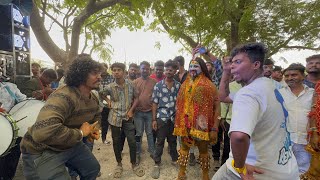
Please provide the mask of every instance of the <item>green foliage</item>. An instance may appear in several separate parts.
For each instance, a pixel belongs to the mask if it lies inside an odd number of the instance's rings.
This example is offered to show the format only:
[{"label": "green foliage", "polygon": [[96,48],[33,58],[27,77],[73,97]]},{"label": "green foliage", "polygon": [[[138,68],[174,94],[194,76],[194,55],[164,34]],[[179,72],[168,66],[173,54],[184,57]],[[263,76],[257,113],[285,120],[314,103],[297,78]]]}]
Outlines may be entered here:
[{"label": "green foliage", "polygon": [[[270,56],[276,53],[280,50],[289,48],[293,45],[303,48],[310,48],[319,47],[318,41],[320,37],[319,33],[320,31],[320,1],[316,0],[222,0],[190,0],[186,1],[182,0],[155,0],[152,6],[153,13],[156,18],[149,26],[149,29],[156,31],[166,30],[175,41],[182,40],[190,46],[194,46],[186,38],[190,38],[196,43],[200,43],[212,50],[218,55],[223,55],[232,49],[233,44],[257,41],[264,42],[269,48]],[[232,32],[232,28],[237,31]]]},{"label": "green foliage", "polygon": [[[111,47],[106,42],[107,37],[111,36],[111,31],[117,28],[127,28],[132,31],[140,28],[144,25],[143,16],[148,6],[151,6],[149,1],[132,0],[127,2],[120,0],[117,3],[96,12],[92,15],[85,17],[85,21],[82,27],[80,36],[85,37],[85,44],[80,44],[79,51],[90,53],[94,52],[98,53],[101,59],[110,60],[112,52]],[[65,40],[67,45],[64,50],[65,52],[69,52],[72,46],[71,41],[73,26],[75,19],[80,17],[91,9],[87,7],[90,6],[90,2],[94,2],[92,0],[35,0],[36,4],[39,8],[41,15],[46,14],[42,16],[47,27],[48,22],[55,23],[57,27],[61,28],[61,32],[65,32],[66,36]],[[95,2],[98,3],[107,2],[107,0],[96,0]]]}]

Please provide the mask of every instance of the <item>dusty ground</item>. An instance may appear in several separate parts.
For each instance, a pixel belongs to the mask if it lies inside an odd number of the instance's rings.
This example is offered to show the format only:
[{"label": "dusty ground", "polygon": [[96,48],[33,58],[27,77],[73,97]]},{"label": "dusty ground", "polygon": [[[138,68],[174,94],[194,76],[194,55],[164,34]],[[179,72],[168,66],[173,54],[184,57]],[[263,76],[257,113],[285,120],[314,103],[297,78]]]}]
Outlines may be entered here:
[{"label": "dusty ground", "polygon": [[[128,146],[126,141],[125,147],[123,153],[123,171],[121,180],[152,180],[150,175],[152,171],[154,165],[154,161],[150,157],[147,151],[147,143],[144,135],[143,144],[143,153],[141,159],[141,166],[145,169],[145,174],[142,178],[137,176],[132,172],[129,156],[129,151]],[[112,145],[106,145],[101,143],[101,140],[99,140],[95,143],[93,151],[96,157],[100,161],[102,175],[96,180],[108,180],[113,179],[113,171],[116,166],[116,162],[113,150]],[[178,168],[174,167],[171,163],[171,159],[168,153],[167,148],[167,142],[165,145],[164,152],[162,158],[162,164],[160,168],[160,176],[159,180],[173,180],[177,178],[178,172]],[[194,166],[188,166],[187,171],[187,176],[189,180],[201,180],[202,172],[199,164],[198,163]],[[17,170],[16,176],[15,176],[14,180],[25,180],[22,173],[22,165],[23,164],[19,163]],[[213,166],[213,159],[211,159],[210,177],[212,177],[214,173]],[[198,150],[195,151],[196,157],[198,157]],[[111,140],[110,133],[108,135],[108,139]],[[212,154],[210,149],[210,155]]]}]

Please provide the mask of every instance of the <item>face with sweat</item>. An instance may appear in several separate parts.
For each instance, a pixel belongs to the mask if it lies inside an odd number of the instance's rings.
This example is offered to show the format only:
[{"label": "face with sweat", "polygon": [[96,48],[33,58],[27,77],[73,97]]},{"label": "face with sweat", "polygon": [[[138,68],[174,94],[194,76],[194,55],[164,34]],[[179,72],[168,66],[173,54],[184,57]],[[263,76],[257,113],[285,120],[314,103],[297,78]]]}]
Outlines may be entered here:
[{"label": "face with sweat", "polygon": [[192,79],[194,79],[199,75],[200,75],[202,71],[201,68],[200,64],[196,61],[194,60],[192,60],[189,65],[189,73]]}]

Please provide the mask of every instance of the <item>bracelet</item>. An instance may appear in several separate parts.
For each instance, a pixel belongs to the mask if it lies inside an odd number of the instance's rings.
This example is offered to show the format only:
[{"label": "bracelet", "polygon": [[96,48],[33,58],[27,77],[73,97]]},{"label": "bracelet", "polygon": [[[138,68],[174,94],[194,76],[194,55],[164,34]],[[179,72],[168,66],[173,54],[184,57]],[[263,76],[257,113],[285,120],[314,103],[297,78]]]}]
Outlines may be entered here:
[{"label": "bracelet", "polygon": [[231,163],[232,166],[235,170],[237,172],[240,174],[246,175],[247,174],[247,170],[245,165],[241,168],[236,168],[235,165],[234,158]]},{"label": "bracelet", "polygon": [[214,127],[209,130],[212,131],[218,132],[218,128],[216,128]]}]

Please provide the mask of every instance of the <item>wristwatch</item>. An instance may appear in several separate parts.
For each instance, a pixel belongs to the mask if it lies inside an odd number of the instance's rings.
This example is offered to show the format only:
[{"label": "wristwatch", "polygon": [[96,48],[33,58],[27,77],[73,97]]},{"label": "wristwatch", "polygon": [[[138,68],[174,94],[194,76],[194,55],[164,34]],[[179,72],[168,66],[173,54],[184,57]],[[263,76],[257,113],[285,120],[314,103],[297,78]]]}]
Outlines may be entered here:
[{"label": "wristwatch", "polygon": [[232,167],[240,174],[246,175],[247,174],[247,170],[245,164],[244,167],[240,168],[236,168],[234,164],[234,160],[232,160]]}]

